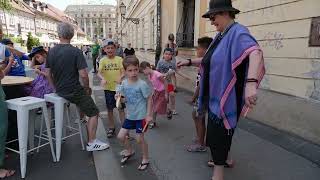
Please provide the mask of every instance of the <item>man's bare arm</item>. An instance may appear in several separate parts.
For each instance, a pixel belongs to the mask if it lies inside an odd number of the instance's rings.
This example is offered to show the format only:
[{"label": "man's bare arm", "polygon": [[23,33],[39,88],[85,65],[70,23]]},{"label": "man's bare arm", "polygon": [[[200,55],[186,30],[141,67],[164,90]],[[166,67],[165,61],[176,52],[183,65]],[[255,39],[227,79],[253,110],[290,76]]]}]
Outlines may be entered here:
[{"label": "man's bare arm", "polygon": [[78,71],[80,72],[79,73],[81,80],[82,78],[83,86],[83,87],[88,88],[89,88],[89,80],[88,73],[86,69],[82,69]]}]

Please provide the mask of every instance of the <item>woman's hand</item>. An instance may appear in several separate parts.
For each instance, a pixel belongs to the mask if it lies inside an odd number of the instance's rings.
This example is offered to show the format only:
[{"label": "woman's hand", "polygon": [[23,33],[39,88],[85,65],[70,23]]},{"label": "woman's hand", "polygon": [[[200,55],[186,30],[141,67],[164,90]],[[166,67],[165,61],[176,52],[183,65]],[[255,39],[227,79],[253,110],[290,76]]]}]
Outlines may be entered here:
[{"label": "woman's hand", "polygon": [[189,60],[182,60],[177,63],[177,68],[182,68],[180,67],[185,66],[189,65]]},{"label": "woman's hand", "polygon": [[245,102],[248,107],[252,109],[257,103],[257,86],[256,82],[248,82],[246,83],[245,92]]}]

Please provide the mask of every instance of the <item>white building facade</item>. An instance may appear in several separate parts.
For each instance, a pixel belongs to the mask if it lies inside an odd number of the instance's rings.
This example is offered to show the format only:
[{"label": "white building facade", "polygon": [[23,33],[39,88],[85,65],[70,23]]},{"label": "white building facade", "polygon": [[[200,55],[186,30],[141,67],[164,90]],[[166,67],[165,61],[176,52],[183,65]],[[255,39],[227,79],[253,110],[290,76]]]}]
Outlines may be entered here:
[{"label": "white building facade", "polygon": [[66,8],[65,13],[71,16],[76,20],[79,27],[87,34],[89,38],[94,39],[113,38],[116,34],[116,7],[111,5],[107,5],[103,4],[104,5],[70,5]]},{"label": "white building facade", "polygon": [[[118,0],[117,14],[118,20],[118,37],[124,46],[130,42],[134,48],[142,50],[150,50],[152,51],[156,49],[157,26],[156,17],[157,9],[156,0]],[[119,6],[122,2],[126,7],[126,13],[123,18],[121,15],[120,8]],[[125,18],[138,18],[140,23],[136,24],[129,20]]]}]

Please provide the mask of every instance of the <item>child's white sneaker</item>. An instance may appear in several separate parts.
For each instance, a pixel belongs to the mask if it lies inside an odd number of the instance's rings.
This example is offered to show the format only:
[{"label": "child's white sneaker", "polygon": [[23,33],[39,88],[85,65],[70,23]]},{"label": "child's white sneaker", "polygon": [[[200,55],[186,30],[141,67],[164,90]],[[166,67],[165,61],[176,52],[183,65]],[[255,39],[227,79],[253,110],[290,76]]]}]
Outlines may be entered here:
[{"label": "child's white sneaker", "polygon": [[110,148],[110,145],[101,141],[97,139],[95,139],[92,143],[88,143],[86,147],[86,150],[90,152],[93,151],[99,151],[104,150]]}]

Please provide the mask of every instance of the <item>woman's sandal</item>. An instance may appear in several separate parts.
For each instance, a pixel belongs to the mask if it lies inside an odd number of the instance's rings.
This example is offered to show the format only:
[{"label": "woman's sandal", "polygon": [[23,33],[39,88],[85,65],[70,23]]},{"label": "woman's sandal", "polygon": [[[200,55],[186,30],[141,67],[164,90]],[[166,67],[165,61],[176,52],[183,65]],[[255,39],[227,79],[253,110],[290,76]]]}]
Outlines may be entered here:
[{"label": "woman's sandal", "polygon": [[121,160],[121,164],[123,165],[127,163],[127,162],[135,153],[134,152],[128,155],[123,155],[123,156]]},{"label": "woman's sandal", "polygon": [[149,129],[154,129],[152,128],[156,127],[156,123],[154,122],[149,124]]},{"label": "woman's sandal", "polygon": [[150,163],[148,162],[146,163],[141,163],[138,168],[138,170],[143,171],[147,169]]},{"label": "woman's sandal", "polygon": [[107,137],[110,138],[114,136],[115,132],[115,128],[110,128],[107,132]]},{"label": "woman's sandal", "polygon": [[[233,168],[234,167],[234,163],[229,163],[225,162],[224,167],[227,168]],[[214,167],[215,166],[213,160],[209,160],[207,163],[208,167]]]},{"label": "woman's sandal", "polygon": [[2,173],[4,174],[0,175],[0,179],[2,179],[10,177],[14,175],[15,173],[15,171],[13,170],[2,169],[1,168],[0,173]]}]

